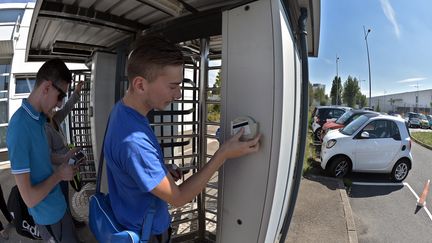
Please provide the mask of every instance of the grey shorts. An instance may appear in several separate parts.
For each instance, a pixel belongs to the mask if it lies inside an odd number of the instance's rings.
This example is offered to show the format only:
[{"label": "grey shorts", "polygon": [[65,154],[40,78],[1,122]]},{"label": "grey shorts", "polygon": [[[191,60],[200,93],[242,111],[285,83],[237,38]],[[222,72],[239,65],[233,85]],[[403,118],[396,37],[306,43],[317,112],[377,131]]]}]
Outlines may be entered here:
[{"label": "grey shorts", "polygon": [[73,223],[72,218],[68,210],[66,212],[62,219],[58,222],[54,224],[50,225],[38,225],[39,230],[41,236],[45,242],[50,243],[75,243],[79,242],[76,233],[75,227]]}]

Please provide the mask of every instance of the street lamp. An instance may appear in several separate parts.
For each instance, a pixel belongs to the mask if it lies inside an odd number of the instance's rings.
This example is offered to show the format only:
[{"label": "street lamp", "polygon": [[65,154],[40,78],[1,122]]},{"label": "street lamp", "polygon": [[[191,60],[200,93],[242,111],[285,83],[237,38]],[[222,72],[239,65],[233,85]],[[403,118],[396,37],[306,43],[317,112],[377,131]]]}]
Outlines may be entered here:
[{"label": "street lamp", "polygon": [[364,32],[364,36],[366,37],[364,37],[366,44],[367,51],[368,65],[369,81],[369,107],[371,107],[371,77],[370,64],[370,60],[368,47],[368,43],[367,39],[368,35],[371,31],[371,29],[369,29],[368,28],[367,33],[365,28],[363,25]]},{"label": "street lamp", "polygon": [[337,87],[336,94],[336,105],[338,105],[339,88],[338,75],[338,66],[339,58],[336,54],[336,83]]}]

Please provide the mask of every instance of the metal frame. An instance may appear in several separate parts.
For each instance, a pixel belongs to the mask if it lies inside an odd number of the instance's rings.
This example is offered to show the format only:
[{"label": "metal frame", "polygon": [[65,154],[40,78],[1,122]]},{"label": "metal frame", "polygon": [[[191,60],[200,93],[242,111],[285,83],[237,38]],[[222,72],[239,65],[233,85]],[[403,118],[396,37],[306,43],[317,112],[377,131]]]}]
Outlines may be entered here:
[{"label": "metal frame", "polygon": [[90,111],[90,82],[91,71],[73,71],[73,80],[70,86],[69,95],[70,96],[75,88],[76,84],[80,81],[85,81],[80,93],[80,99],[68,115],[68,125],[69,127],[68,142],[78,147],[81,147],[87,156],[87,163],[80,165],[79,171],[81,178],[82,186],[89,182],[95,182],[96,180],[95,157],[93,151],[91,138]]}]

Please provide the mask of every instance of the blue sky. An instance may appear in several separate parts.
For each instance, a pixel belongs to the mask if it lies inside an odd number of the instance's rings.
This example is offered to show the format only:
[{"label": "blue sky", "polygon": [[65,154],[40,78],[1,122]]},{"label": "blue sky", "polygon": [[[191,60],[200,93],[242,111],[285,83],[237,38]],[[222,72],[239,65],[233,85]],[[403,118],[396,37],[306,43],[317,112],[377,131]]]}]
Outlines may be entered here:
[{"label": "blue sky", "polygon": [[415,0],[411,1],[401,0],[321,0],[321,28],[318,58],[309,58],[309,76],[311,83],[320,83],[326,85],[326,94],[330,92],[332,81],[336,75],[336,54],[339,58],[338,71],[343,83],[349,75],[365,81],[360,83],[362,93],[368,96],[369,88],[367,55],[363,27],[372,29],[367,38],[369,47],[371,67],[372,96],[405,92],[417,90],[417,84],[419,90],[432,89],[432,1],[426,0]]}]

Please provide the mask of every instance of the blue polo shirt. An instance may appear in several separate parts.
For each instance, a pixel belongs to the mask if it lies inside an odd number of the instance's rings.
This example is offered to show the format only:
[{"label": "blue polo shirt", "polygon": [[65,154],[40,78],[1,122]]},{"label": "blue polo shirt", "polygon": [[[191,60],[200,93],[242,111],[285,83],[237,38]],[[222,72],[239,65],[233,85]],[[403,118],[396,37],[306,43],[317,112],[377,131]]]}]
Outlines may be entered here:
[{"label": "blue polo shirt", "polygon": [[[7,144],[10,162],[11,162],[11,173],[15,175],[19,174],[30,173],[30,180],[33,186],[39,184],[53,174],[53,170],[51,161],[49,145],[48,144],[45,131],[46,116],[42,113],[37,112],[25,98],[20,108],[15,112],[10,121],[7,132]],[[66,202],[59,185],[56,185],[44,199],[32,208],[29,208],[29,212],[33,217],[36,223],[42,225],[47,225],[54,224],[61,220],[66,211]]]},{"label": "blue polo shirt", "polygon": [[166,202],[153,195],[151,192],[161,181],[167,174],[161,149],[156,137],[150,127],[148,119],[133,109],[124,105],[120,100],[114,107],[111,113],[109,125],[105,138],[104,151],[107,167],[107,171],[109,195],[114,214],[119,223],[127,229],[140,233],[143,220],[146,215],[152,200],[155,200],[156,208],[152,228],[152,234],[160,234],[167,230],[170,224],[171,220],[168,210],[168,206]]}]

